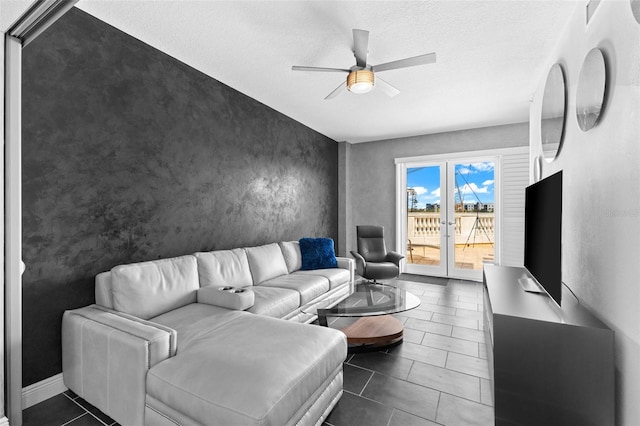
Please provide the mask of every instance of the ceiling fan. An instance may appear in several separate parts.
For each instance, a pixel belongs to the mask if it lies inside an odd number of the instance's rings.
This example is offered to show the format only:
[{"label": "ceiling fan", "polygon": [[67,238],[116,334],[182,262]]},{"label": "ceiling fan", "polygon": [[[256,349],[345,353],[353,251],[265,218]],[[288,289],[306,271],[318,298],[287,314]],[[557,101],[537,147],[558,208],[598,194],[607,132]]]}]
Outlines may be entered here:
[{"label": "ceiling fan", "polygon": [[372,90],[374,86],[378,87],[390,97],[397,95],[400,91],[390,84],[376,76],[375,73],[390,70],[434,63],[436,60],[436,53],[430,53],[385,63],[376,65],[371,65],[367,63],[369,36],[369,31],[356,29],[353,29],[354,47],[354,55],[356,59],[356,64],[349,69],[301,66],[292,66],[292,71],[336,72],[343,72],[348,73],[346,81],[342,83],[325,98],[325,100],[334,98],[345,90],[358,94],[366,93]]}]

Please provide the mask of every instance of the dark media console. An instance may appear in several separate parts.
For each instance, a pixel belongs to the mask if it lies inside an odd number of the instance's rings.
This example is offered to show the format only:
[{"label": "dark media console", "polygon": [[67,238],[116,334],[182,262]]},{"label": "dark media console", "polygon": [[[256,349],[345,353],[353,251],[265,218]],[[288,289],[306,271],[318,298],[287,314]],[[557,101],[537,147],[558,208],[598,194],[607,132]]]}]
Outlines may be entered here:
[{"label": "dark media console", "polygon": [[484,265],[484,320],[496,425],[615,425],[614,354],[614,333],[581,305],[569,291],[563,288],[562,307],[558,306],[546,293],[538,294],[525,292],[517,280],[531,277],[524,268]]}]

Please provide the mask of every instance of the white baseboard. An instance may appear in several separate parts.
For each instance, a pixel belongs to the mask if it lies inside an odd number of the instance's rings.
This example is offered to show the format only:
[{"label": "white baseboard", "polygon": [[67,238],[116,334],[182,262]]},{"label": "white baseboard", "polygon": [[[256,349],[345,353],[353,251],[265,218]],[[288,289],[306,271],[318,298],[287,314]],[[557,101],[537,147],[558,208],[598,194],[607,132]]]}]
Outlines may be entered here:
[{"label": "white baseboard", "polygon": [[[66,391],[67,389],[63,381],[63,373],[58,374],[28,386],[22,389],[22,408],[25,409]],[[0,426],[3,426],[2,419],[0,419]]]}]

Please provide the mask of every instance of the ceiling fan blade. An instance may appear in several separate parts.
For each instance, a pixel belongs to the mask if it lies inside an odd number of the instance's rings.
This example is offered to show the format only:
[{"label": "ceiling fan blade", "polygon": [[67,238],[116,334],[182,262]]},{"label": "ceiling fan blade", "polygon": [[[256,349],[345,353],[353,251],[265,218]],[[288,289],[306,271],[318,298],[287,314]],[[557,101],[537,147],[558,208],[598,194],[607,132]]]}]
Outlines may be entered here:
[{"label": "ceiling fan blade", "polygon": [[334,98],[343,92],[347,90],[346,81],[342,83],[328,95],[325,98],[325,100],[333,99]]},{"label": "ceiling fan blade", "polygon": [[413,57],[390,62],[373,66],[372,67],[373,72],[379,72],[393,69],[404,68],[428,64],[436,62],[436,53],[430,53]]},{"label": "ceiling fan blade", "polygon": [[349,73],[351,71],[348,69],[331,68],[319,67],[297,66],[292,66],[292,70],[295,71],[303,71],[324,72],[345,72]]},{"label": "ceiling fan blade", "polygon": [[353,29],[354,47],[354,53],[356,60],[356,64],[358,67],[365,68],[367,65],[368,48],[369,38],[369,32],[365,30]]},{"label": "ceiling fan blade", "polygon": [[375,79],[375,83],[377,87],[390,97],[393,97],[400,93],[400,91],[392,85],[376,76]]}]

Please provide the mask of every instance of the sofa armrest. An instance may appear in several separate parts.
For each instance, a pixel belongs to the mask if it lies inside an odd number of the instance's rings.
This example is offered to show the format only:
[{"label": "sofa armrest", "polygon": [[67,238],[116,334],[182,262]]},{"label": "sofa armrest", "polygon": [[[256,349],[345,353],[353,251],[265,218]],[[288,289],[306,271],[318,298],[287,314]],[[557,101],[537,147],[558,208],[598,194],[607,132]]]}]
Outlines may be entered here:
[{"label": "sofa armrest", "polygon": [[158,363],[176,354],[176,333],[173,329],[96,305],[65,312],[62,321],[62,349],[63,377],[65,385],[86,400],[122,424],[143,424],[146,392],[146,376],[149,369]]},{"label": "sofa armrest", "polygon": [[349,270],[350,274],[350,285],[352,292],[355,284],[355,263],[353,259],[346,257],[336,257],[337,263],[339,268],[345,269]]}]

